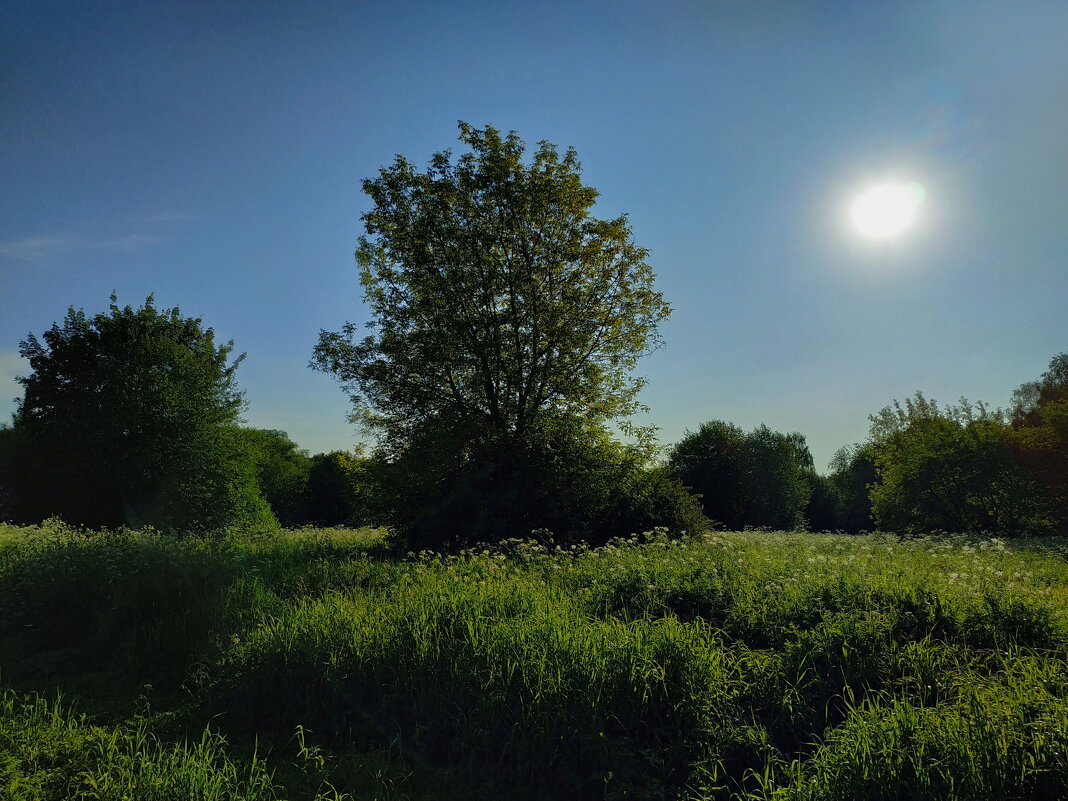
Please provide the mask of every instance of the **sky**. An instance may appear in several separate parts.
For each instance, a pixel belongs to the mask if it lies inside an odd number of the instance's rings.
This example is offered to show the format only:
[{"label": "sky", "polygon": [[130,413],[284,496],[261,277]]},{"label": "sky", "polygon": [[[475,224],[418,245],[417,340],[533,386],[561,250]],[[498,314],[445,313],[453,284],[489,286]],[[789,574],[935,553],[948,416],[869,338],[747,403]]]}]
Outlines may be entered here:
[{"label": "sky", "polygon": [[[247,356],[237,373],[252,426],[282,429],[310,452],[352,448],[358,439],[338,382],[307,367],[319,331],[367,321],[352,255],[368,203],[360,183],[402,153],[423,166],[436,150],[459,149],[457,120],[515,131],[531,146],[542,139],[578,150],[585,182],[601,191],[596,216],[627,214],[674,314],[661,328],[667,345],[642,360],[643,400],[665,446],[712,418],[804,434],[821,470],[838,447],[865,439],[869,414],[918,390],[945,403],[963,396],[1000,406],[1068,347],[1068,48],[1068,4],[1057,2],[821,2],[650,0],[446,2],[59,2],[16,0],[0,7],[0,414],[8,418],[29,365],[17,355],[20,341],[62,319],[69,306],[104,312],[111,292],[135,307],[153,292],[158,305],[198,317]],[[893,240],[865,240],[849,225],[849,203],[867,187],[888,180],[919,182],[926,192],[915,226]]]}]

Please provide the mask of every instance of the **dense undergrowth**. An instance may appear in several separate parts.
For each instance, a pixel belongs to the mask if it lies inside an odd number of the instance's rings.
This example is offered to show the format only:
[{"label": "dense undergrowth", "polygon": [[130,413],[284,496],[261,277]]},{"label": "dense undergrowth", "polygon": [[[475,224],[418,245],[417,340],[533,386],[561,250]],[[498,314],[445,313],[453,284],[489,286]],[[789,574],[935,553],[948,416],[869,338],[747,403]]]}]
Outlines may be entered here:
[{"label": "dense undergrowth", "polygon": [[85,533],[52,524],[33,529],[0,528],[0,680],[8,689],[0,708],[0,793],[13,798],[393,799],[430,798],[839,799],[1052,799],[1068,797],[1068,543],[962,538],[909,539],[759,532],[711,533],[675,542],[655,533],[591,550],[515,541],[453,555],[392,553],[374,531],[301,531],[269,536],[178,540],[137,532]]}]

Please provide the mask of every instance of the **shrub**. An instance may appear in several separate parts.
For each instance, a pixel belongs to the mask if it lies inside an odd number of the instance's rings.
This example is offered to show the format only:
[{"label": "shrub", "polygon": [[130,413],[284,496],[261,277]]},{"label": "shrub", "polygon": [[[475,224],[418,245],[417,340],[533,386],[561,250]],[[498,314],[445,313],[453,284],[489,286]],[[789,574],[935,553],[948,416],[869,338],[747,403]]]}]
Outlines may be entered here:
[{"label": "shrub", "polygon": [[658,468],[649,468],[641,450],[618,443],[602,428],[575,418],[555,418],[542,421],[518,447],[512,442],[492,442],[475,450],[459,449],[451,431],[435,429],[391,462],[383,461],[378,468],[382,488],[383,514],[402,541],[415,550],[475,542],[494,542],[539,531],[550,531],[558,541],[586,541],[594,543],[663,525],[677,531],[703,529],[707,524],[693,499],[673,476]]}]

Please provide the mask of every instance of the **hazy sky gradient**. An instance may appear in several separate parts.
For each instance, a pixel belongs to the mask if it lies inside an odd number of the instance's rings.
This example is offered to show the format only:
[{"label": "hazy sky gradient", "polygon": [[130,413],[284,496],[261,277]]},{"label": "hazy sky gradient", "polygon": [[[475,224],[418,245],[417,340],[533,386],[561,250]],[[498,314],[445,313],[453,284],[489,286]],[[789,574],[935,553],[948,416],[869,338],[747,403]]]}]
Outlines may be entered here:
[{"label": "hazy sky gradient", "polygon": [[[999,404],[1068,346],[1068,47],[1068,4],[955,2],[876,3],[652,2],[198,3],[7,3],[0,12],[0,414],[13,410],[18,341],[60,319],[69,305],[101,312],[112,290],[134,306],[153,291],[160,306],[180,305],[249,355],[237,375],[249,398],[248,423],[283,429],[312,452],[352,446],[347,401],[334,380],[306,368],[318,331],[365,320],[352,254],[367,202],[359,183],[401,152],[422,165],[436,149],[458,148],[456,120],[516,130],[530,145],[542,139],[578,149],[587,183],[600,190],[599,216],[627,213],[675,312],[663,330],[668,346],[643,361],[647,401],[666,445],[710,418],[805,433],[821,469],[837,447],[864,438],[868,414],[919,389],[947,403],[962,395]],[[879,246],[858,241],[845,224],[847,202],[869,182],[889,175],[919,180],[928,190],[921,223],[911,235]]]}]

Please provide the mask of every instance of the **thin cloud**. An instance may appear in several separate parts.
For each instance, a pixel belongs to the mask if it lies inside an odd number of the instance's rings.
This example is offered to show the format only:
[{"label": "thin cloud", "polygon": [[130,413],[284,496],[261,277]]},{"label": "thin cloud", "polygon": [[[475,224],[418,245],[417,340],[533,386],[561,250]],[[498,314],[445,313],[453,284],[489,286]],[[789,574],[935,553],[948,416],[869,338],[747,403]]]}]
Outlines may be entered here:
[{"label": "thin cloud", "polygon": [[7,242],[0,242],[0,260],[9,261],[31,262],[41,260],[56,251],[69,247],[70,239],[64,235],[56,235],[30,238]]},{"label": "thin cloud", "polygon": [[162,241],[162,237],[136,234],[131,234],[126,236],[108,239],[83,241],[77,246],[86,249],[136,251],[150,245],[156,244]]},{"label": "thin cloud", "polygon": [[0,262],[19,262],[28,263],[41,261],[58,252],[84,250],[106,250],[126,252],[135,252],[163,241],[162,237],[138,234],[132,234],[116,237],[95,239],[74,237],[66,234],[57,234],[5,242],[0,242]]}]

